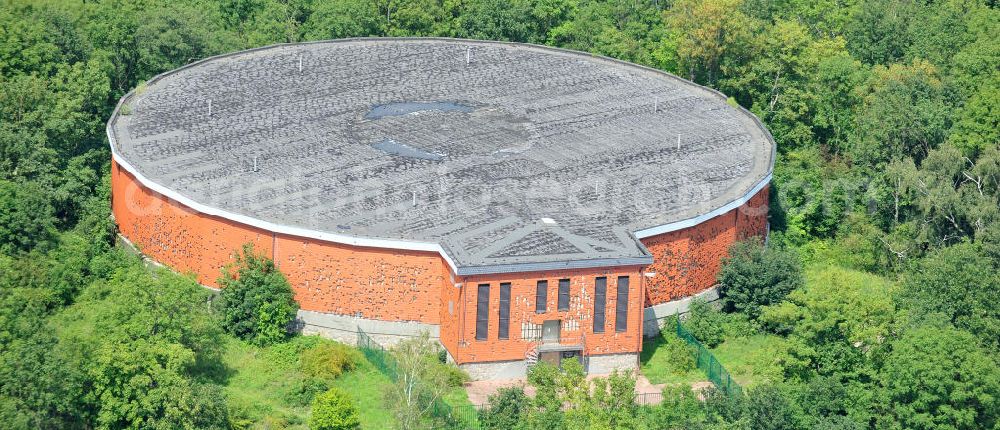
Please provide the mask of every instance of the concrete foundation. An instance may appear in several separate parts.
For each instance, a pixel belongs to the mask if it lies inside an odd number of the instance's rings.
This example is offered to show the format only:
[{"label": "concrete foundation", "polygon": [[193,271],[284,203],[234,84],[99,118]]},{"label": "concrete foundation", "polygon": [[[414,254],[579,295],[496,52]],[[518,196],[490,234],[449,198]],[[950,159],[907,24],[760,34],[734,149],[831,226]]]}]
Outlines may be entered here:
[{"label": "concrete foundation", "polygon": [[376,342],[385,347],[391,346],[402,340],[419,336],[424,332],[428,333],[431,339],[439,341],[439,325],[411,322],[384,321],[332,314],[311,311],[299,310],[296,319],[296,325],[303,334],[309,335],[313,334],[336,340],[349,345],[355,345],[357,341],[357,331],[359,327]]},{"label": "concrete foundation", "polygon": [[638,369],[639,359],[638,354],[633,353],[617,354],[595,355],[589,356],[588,361],[588,374],[605,374],[610,373],[616,370],[623,371],[630,371]]},{"label": "concrete foundation", "polygon": [[659,334],[664,319],[674,315],[681,315],[687,313],[693,300],[697,298],[705,300],[706,302],[713,303],[720,299],[718,287],[714,287],[692,296],[645,308],[643,315],[643,333],[645,337],[653,337]]},{"label": "concrete foundation", "polygon": [[526,377],[527,373],[527,368],[525,360],[513,360],[511,361],[483,362],[477,363],[470,363],[459,365],[460,368],[469,374],[472,380],[522,379]]},{"label": "concrete foundation", "polygon": [[[486,380],[519,379],[526,378],[528,369],[525,360],[504,361],[471,363],[459,365],[460,368],[468,373],[472,380]],[[607,374],[616,370],[621,371],[630,371],[638,369],[638,354],[631,353],[615,354],[593,355],[588,357],[587,374]]]}]

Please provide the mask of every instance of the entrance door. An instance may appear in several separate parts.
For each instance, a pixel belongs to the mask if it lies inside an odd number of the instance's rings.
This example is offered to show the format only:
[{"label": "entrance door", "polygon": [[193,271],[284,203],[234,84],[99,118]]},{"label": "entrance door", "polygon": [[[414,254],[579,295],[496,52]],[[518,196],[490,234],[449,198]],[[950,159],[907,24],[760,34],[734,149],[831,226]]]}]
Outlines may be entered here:
[{"label": "entrance door", "polygon": [[540,361],[550,364],[559,368],[560,364],[561,353],[558,351],[552,351],[550,352],[542,352],[540,355]]},{"label": "entrance door", "polygon": [[560,335],[560,326],[561,320],[552,320],[548,321],[544,321],[543,325],[543,329],[542,338],[543,343],[559,343]]}]

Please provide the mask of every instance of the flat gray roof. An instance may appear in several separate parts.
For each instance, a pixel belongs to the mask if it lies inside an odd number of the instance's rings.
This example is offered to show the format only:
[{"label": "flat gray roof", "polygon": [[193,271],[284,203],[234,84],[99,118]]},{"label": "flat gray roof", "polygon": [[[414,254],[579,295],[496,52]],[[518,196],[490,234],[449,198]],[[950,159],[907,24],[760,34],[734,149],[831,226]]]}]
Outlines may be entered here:
[{"label": "flat gray roof", "polygon": [[462,274],[649,263],[651,258],[634,233],[690,222],[741,200],[770,178],[774,142],[755,116],[729,105],[721,94],[659,71],[583,53],[522,44],[445,39],[352,39],[336,41],[280,45],[211,58],[159,76],[126,97],[108,125],[114,155],[143,180],[167,190],[169,194],[238,218],[352,238],[438,244]]}]

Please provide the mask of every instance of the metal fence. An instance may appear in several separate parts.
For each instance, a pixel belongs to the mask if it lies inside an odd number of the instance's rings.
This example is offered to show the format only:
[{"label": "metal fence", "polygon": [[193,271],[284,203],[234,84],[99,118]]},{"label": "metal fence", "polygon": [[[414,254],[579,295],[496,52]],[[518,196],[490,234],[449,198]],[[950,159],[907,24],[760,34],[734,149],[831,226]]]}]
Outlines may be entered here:
[{"label": "metal fence", "polygon": [[361,351],[367,360],[373,364],[380,372],[386,375],[395,382],[398,378],[398,373],[396,363],[385,348],[373,340],[362,330],[358,327],[357,336],[357,346]]},{"label": "metal fence", "polygon": [[[475,407],[468,405],[460,407],[453,407],[440,399],[435,399],[430,408],[430,417],[439,420],[449,429],[480,430],[479,412]],[[359,327],[357,331],[357,346],[366,358],[370,362],[382,373],[389,377],[393,382],[397,382],[399,377],[397,363],[386,349],[372,339]]]},{"label": "metal fence", "polygon": [[[696,348],[696,359],[697,367],[703,370],[716,387],[731,396],[740,395],[742,391],[741,387],[734,381],[729,373],[718,361],[691,333],[686,330],[678,319],[676,332],[679,337]],[[451,429],[474,430],[481,429],[480,417],[489,405],[466,405],[455,407],[438,398],[431,406],[430,415]],[[358,327],[357,336],[357,346],[370,363],[396,383],[399,376],[396,362],[385,348],[373,340],[362,330]],[[641,412],[648,412],[647,409],[662,402],[663,398],[662,393],[641,393],[635,395],[634,404],[640,407]]]},{"label": "metal fence", "polygon": [[636,394],[634,400],[634,404],[641,406],[651,406],[660,404],[662,402],[663,398],[662,392],[655,392],[653,393],[640,393]]},{"label": "metal fence", "polygon": [[678,336],[696,349],[696,363],[697,367],[705,372],[709,380],[720,390],[732,397],[742,394],[742,389],[732,378],[730,374],[706,347],[699,342],[690,332],[685,329],[678,318],[676,325],[676,332]]}]

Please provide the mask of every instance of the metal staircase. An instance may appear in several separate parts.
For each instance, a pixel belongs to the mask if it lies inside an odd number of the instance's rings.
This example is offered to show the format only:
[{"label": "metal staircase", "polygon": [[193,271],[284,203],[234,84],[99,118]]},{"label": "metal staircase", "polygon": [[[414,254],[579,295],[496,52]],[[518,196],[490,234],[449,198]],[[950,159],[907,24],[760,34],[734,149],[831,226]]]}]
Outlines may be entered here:
[{"label": "metal staircase", "polygon": [[539,357],[538,343],[532,343],[526,351],[525,356],[526,367],[530,369],[532,367],[537,364]]},{"label": "metal staircase", "polygon": [[589,359],[586,348],[586,336],[582,332],[579,337],[572,339],[565,339],[561,342],[545,342],[540,339],[530,343],[525,353],[525,360],[526,368],[529,369],[538,363],[542,351],[549,352],[578,351],[581,362],[586,369],[589,363]]}]

